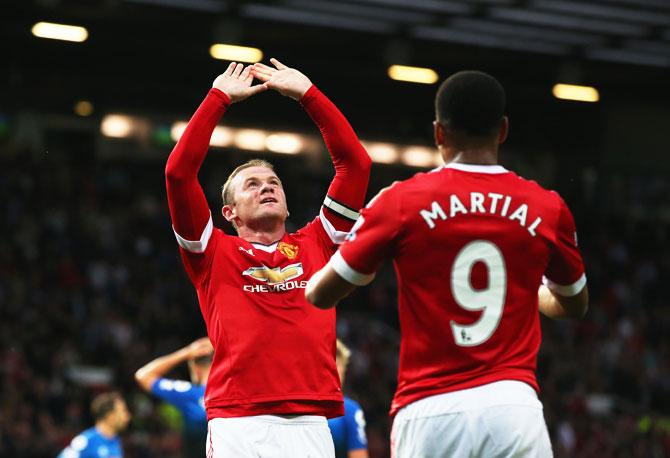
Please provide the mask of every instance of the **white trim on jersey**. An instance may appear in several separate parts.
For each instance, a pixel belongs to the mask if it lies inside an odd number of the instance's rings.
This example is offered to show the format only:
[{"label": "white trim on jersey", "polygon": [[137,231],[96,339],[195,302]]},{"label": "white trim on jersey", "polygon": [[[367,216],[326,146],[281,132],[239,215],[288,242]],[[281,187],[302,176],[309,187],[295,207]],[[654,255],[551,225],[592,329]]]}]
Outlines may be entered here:
[{"label": "white trim on jersey", "polygon": [[185,239],[179,235],[176,231],[173,225],[173,231],[176,237],[178,243],[181,247],[187,251],[194,253],[203,253],[206,249],[208,242],[211,237],[213,230],[213,223],[211,213],[208,221],[199,240],[195,241],[190,241]]},{"label": "white trim on jersey", "polygon": [[337,230],[332,224],[326,217],[323,210],[323,207],[320,208],[319,218],[325,231],[328,235],[332,242],[336,244],[342,244],[349,232],[341,231]]},{"label": "white trim on jersey", "polygon": [[543,278],[543,282],[549,289],[558,294],[565,297],[571,297],[576,295],[582,291],[587,282],[585,272],[579,279],[572,284],[568,285],[561,285],[552,281],[544,276]]},{"label": "white trim on jersey", "polygon": [[497,174],[506,173],[509,171],[503,167],[499,165],[483,165],[475,164],[453,163],[453,162],[443,166],[443,168],[450,168],[462,171],[469,172],[483,173],[492,174]]},{"label": "white trim on jersey", "polygon": [[338,275],[348,282],[357,286],[363,286],[368,284],[375,278],[375,273],[369,274],[363,274],[350,267],[338,250],[330,259],[329,264],[335,271]]},{"label": "white trim on jersey", "polygon": [[349,220],[356,221],[359,216],[359,213],[345,206],[334,200],[327,195],[324,199],[323,206],[327,207],[332,211],[344,217]]},{"label": "white trim on jersey", "polygon": [[265,245],[258,243],[251,242],[252,246],[255,248],[269,253],[273,253],[276,249],[278,245],[278,242],[274,242],[273,244],[269,245]]}]

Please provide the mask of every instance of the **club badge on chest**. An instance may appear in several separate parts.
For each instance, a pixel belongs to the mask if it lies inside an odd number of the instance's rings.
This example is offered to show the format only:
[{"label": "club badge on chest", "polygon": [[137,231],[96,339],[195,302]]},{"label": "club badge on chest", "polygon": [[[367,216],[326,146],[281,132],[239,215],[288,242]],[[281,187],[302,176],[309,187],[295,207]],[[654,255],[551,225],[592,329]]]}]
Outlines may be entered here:
[{"label": "club badge on chest", "polygon": [[279,242],[277,246],[278,251],[289,259],[292,260],[296,258],[299,252],[299,248],[297,245],[293,245],[283,242]]}]

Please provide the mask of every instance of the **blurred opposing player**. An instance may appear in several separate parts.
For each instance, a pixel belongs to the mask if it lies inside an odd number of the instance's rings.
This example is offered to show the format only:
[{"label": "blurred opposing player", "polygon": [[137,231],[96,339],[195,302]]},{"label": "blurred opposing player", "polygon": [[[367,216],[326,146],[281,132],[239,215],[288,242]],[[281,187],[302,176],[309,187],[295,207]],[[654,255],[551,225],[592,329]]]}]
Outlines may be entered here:
[{"label": "blurred opposing player", "polygon": [[124,400],[118,392],[108,392],[96,396],[91,403],[91,412],[96,425],[84,431],[72,439],[70,445],[60,452],[57,458],[123,458],[123,452],[119,433],[125,430],[131,418],[130,413]]},{"label": "blurred opposing player", "polygon": [[[321,307],[329,307],[357,286],[369,283],[383,258],[393,258],[399,285],[399,312],[402,335],[398,384],[391,410],[394,420],[391,443],[395,457],[549,457],[552,453],[535,376],[536,358],[541,339],[538,309],[551,318],[580,317],[586,312],[588,297],[582,259],[577,247],[573,216],[560,196],[497,165],[499,145],[505,140],[508,131],[504,90],[497,80],[481,72],[458,72],[443,83],[436,97],[435,141],[447,165],[390,186],[378,194],[363,211],[349,239],[307,286],[308,299]],[[541,286],[543,275],[548,279],[547,287]]]},{"label": "blurred opposing player", "polygon": [[[215,353],[205,395],[209,429],[207,447],[209,457],[330,457],[335,456],[326,418],[343,415],[342,395],[334,357],[336,347],[335,312],[315,309],[303,297],[308,278],[326,263],[353,224],[366,192],[371,162],[350,125],[336,107],[301,73],[272,60],[276,68],[259,65],[253,69],[234,63],[214,81],[213,87],[192,118],[167,161],[166,180],[171,217],[185,268],[198,293],[200,306]],[[287,233],[285,227],[288,211],[282,183],[270,163],[257,159],[236,167],[223,186],[223,215],[237,230],[239,236],[229,236],[213,226],[207,202],[197,178],[198,171],[206,155],[211,135],[218,121],[229,106],[265,89],[273,89],[300,102],[320,130],[331,155],[336,172],[318,217],[295,233]],[[254,75],[263,81],[263,85],[251,86]]]},{"label": "blurred opposing player", "polygon": [[[344,400],[344,416],[330,419],[327,421],[333,437],[336,458],[368,458],[367,443],[367,439],[365,429],[366,424],[363,410],[359,404],[345,395]],[[336,362],[341,384],[343,387],[351,352],[348,347],[338,339],[337,343]]]},{"label": "blurred opposing player", "polygon": [[[206,454],[206,447],[207,421],[204,402],[205,388],[212,364],[213,348],[207,337],[198,340],[170,354],[156,358],[138,370],[135,374],[135,379],[143,390],[156,396],[174,406],[180,411],[184,422],[182,452],[183,457],[203,458]],[[181,380],[169,379],[162,377],[168,372],[183,362],[187,362],[191,379],[191,383]]]}]

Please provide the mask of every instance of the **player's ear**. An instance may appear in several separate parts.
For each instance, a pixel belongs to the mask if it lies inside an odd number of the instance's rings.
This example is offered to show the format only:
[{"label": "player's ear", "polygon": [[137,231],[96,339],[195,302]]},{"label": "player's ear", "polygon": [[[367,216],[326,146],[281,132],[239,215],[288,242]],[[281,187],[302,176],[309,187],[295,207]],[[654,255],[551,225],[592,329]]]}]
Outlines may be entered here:
[{"label": "player's ear", "polygon": [[501,121],[500,128],[498,136],[498,143],[500,144],[504,143],[507,138],[509,130],[509,118],[506,116],[504,116]]},{"label": "player's ear", "polygon": [[434,137],[435,145],[439,148],[441,144],[442,146],[444,143],[444,128],[440,122],[436,120],[434,122],[433,120],[434,132]]},{"label": "player's ear", "polygon": [[224,205],[221,211],[222,215],[227,221],[232,222],[235,217],[237,216],[236,213],[235,208],[230,205]]}]

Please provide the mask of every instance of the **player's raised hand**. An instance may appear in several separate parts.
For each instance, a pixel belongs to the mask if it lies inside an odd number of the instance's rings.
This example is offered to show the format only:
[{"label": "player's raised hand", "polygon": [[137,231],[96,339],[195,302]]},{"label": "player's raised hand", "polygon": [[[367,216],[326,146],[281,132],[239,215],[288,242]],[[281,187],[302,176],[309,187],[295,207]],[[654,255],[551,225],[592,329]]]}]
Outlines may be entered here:
[{"label": "player's raised hand", "polygon": [[254,76],[251,74],[252,66],[244,67],[242,63],[231,62],[226,71],[215,79],[213,83],[213,87],[218,89],[225,93],[230,98],[232,103],[239,102],[268,88],[263,84],[252,86]]},{"label": "player's raised hand", "polygon": [[213,347],[208,337],[204,337],[195,341],[188,346],[189,352],[189,359],[192,359],[207,355],[213,352]]},{"label": "player's raised hand", "polygon": [[311,81],[306,76],[296,69],[290,68],[280,62],[276,58],[269,59],[275,68],[259,63],[253,65],[251,72],[252,76],[264,82],[266,87],[277,91],[283,95],[299,101],[302,97],[312,85]]}]

